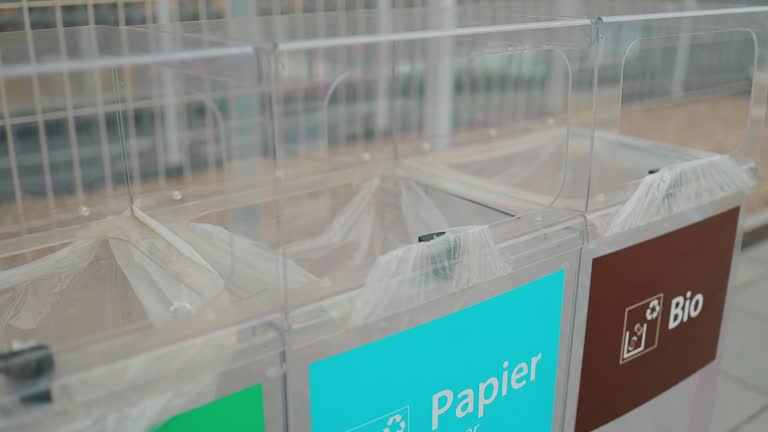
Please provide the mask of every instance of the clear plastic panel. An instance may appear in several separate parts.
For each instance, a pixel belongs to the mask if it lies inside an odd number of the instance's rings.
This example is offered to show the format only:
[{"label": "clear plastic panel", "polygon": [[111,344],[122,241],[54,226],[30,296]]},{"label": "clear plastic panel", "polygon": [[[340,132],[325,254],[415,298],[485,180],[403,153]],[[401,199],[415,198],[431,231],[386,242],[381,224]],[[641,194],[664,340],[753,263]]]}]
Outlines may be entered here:
[{"label": "clear plastic panel", "polygon": [[[583,118],[591,119],[591,98],[593,27],[577,20],[497,26],[474,23],[464,29],[457,11],[452,26],[442,31],[431,30],[357,39],[353,36],[309,41],[293,40],[278,44],[278,84],[275,108],[277,120],[276,153],[280,178],[290,178],[399,160],[413,175],[435,180],[447,187],[463,188],[462,194],[475,187],[473,198],[521,215],[553,204],[580,210],[584,208],[587,171],[584,155],[589,153],[589,133],[572,133],[572,111],[577,109]],[[296,79],[311,82],[308,89],[296,89]],[[572,93],[574,80],[584,89],[577,96]]]},{"label": "clear plastic panel", "polygon": [[[2,108],[2,215],[0,242],[0,348],[3,364],[0,386],[0,428],[8,430],[80,430],[147,430],[178,413],[250,386],[262,385],[267,406],[281,411],[280,317],[261,319],[277,309],[282,295],[276,257],[270,265],[258,246],[211,225],[190,223],[184,197],[218,195],[232,180],[258,182],[252,163],[245,176],[230,162],[239,158],[233,142],[253,139],[253,113],[235,114],[221,100],[252,95],[235,90],[225,72],[254,59],[252,47],[166,33],[103,26],[1,34],[0,101]],[[272,284],[255,284],[253,274],[273,273]],[[282,416],[268,420],[269,426],[282,431]],[[170,218],[156,210],[177,211],[182,217]],[[185,188],[188,179],[196,176],[199,187]]]},{"label": "clear plastic panel", "polygon": [[[590,28],[570,28],[489,34],[467,41],[458,38],[453,44],[457,53],[467,49],[473,52],[464,59],[454,54],[452,63],[454,83],[445,100],[431,101],[428,91],[423,100],[425,118],[418,141],[424,147],[402,145],[404,152],[420,156],[410,165],[419,171],[457,184],[462,183],[475,189],[473,198],[516,215],[536,212],[549,206],[583,210],[588,175],[583,156],[589,153],[591,136],[588,129],[581,129],[591,123],[592,100],[590,96],[594,39]],[[440,118],[433,119],[432,106],[439,107],[450,103],[451,112],[445,121],[452,129],[441,128]],[[432,82],[428,74],[424,81]]]},{"label": "clear plastic panel", "polygon": [[[766,35],[765,20],[768,9],[750,8],[746,10],[740,9],[669,14],[604,17],[599,25],[601,46],[596,112],[596,127],[589,209],[594,212],[623,202],[645,178],[659,170],[680,169],[703,160],[714,159],[709,181],[721,184],[731,182],[737,174],[726,165],[742,166],[750,174],[759,158],[766,108],[766,90],[754,84],[754,77],[765,68],[766,61],[762,47]],[[732,189],[733,193],[748,192],[749,184],[745,189]],[[704,183],[690,182],[691,187]]]},{"label": "clear plastic panel", "polygon": [[[589,21],[515,16],[513,9],[459,7],[387,9],[264,18],[247,18],[163,26],[172,31],[255,44],[258,49],[258,67],[251,68],[253,74],[270,78],[274,88],[267,107],[274,129],[269,131],[277,163],[277,178],[285,179],[417,156],[430,152],[452,150],[444,155],[446,162],[462,157],[458,148],[473,143],[520,149],[524,145],[504,142],[542,128],[552,131],[537,138],[542,144],[529,144],[525,159],[545,159],[542,154],[556,167],[557,175],[533,181],[538,193],[532,207],[548,205],[560,195],[561,185],[574,186],[572,208],[583,209],[586,165],[566,167],[565,160],[574,156],[569,151],[570,109],[577,105],[571,97],[571,79],[586,85],[577,102],[584,118],[590,119],[592,74],[589,65],[594,30]],[[499,183],[508,187],[521,182],[519,173]],[[581,153],[588,151],[588,140],[579,142]],[[564,181],[565,172],[578,177]],[[510,161],[522,160],[509,154]],[[461,166],[457,171],[474,170]]]},{"label": "clear plastic panel", "polygon": [[[57,69],[46,70],[45,65],[36,70],[38,50],[43,62],[64,50],[58,43],[58,31],[46,31],[44,35],[18,33],[4,34],[0,41],[3,45],[2,88],[4,166],[2,172],[3,238],[10,238],[89,221],[128,210],[130,204],[118,128],[121,112],[111,69],[62,72]],[[91,36],[95,39],[97,30]]]},{"label": "clear plastic panel", "polygon": [[131,202],[125,158],[129,159],[135,171],[139,151],[149,153],[159,146],[152,145],[153,133],[163,139],[163,132],[175,128],[169,115],[145,99],[133,100],[129,94],[159,92],[159,78],[151,79],[141,71],[157,69],[159,63],[172,64],[191,58],[219,60],[250,52],[250,48],[227,46],[220,43],[202,43],[199,39],[159,33],[152,36],[142,30],[102,27],[80,28],[4,33],[0,39],[3,53],[1,59],[3,130],[2,135],[2,203],[3,209],[2,238],[15,238],[56,228],[69,227],[128,211]]},{"label": "clear plastic panel", "polygon": [[126,105],[132,114],[125,123],[127,161],[134,204],[147,211],[192,205],[205,199],[222,196],[230,192],[270,185],[274,175],[273,151],[270,134],[271,128],[269,112],[270,93],[259,76],[258,58],[249,52],[245,55],[219,59],[195,58],[158,65],[124,67],[119,72],[117,81]]}]

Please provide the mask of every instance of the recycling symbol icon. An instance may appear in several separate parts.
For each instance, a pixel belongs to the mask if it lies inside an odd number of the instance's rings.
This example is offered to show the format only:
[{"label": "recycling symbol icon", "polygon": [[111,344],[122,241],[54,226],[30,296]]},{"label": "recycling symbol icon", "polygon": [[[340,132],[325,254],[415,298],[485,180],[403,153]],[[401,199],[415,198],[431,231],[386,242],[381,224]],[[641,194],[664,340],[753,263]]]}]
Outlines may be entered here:
[{"label": "recycling symbol icon", "polygon": [[388,419],[387,423],[387,427],[383,428],[383,432],[405,432],[406,428],[406,423],[403,418],[400,414],[396,414]]},{"label": "recycling symbol icon", "polygon": [[659,299],[655,299],[649,303],[647,311],[646,312],[646,319],[649,321],[656,319],[660,312],[660,303]]}]

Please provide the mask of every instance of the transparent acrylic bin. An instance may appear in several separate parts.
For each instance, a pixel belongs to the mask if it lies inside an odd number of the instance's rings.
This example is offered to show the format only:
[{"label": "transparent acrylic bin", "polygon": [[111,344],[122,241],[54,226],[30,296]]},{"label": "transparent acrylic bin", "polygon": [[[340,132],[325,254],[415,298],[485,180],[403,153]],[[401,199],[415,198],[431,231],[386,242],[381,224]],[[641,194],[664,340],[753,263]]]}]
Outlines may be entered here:
[{"label": "transparent acrylic bin", "polygon": [[[268,410],[280,415],[267,415],[267,430],[283,430],[282,348],[279,283],[259,285],[242,301],[231,267],[237,252],[229,235],[196,224],[187,239],[175,235],[138,208],[136,200],[152,189],[167,192],[183,177],[185,162],[198,167],[200,158],[186,159],[182,155],[204,155],[206,131],[198,126],[215,117],[211,90],[199,85],[201,75],[225,87],[227,81],[213,78],[242,56],[252,58],[252,47],[143,31],[144,30],[91,27],[0,34],[0,104],[2,108],[2,181],[0,236],[0,336],[3,354],[0,430],[87,430],[91,431],[151,430],[176,415],[246,389],[259,394]],[[209,245],[206,258],[196,251],[202,241]],[[218,160],[203,159],[212,171]]]},{"label": "transparent acrylic bin", "polygon": [[[587,19],[554,19],[501,16],[483,8],[439,8],[367,11],[265,18],[247,18],[163,26],[158,30],[253,45],[260,68],[238,77],[253,86],[251,93],[262,101],[243,108],[269,125],[261,140],[243,145],[237,164],[265,167],[242,173],[265,179],[233,194],[147,211],[159,221],[176,221],[183,212],[187,221],[205,221],[221,226],[238,238],[259,242],[279,255],[285,276],[286,312],[290,324],[286,335],[287,417],[291,430],[361,430],[404,421],[403,404],[394,397],[374,404],[374,386],[357,392],[350,387],[363,382],[352,368],[333,369],[345,352],[357,355],[435,328],[439,335],[444,324],[533,289],[549,277],[562,277],[557,288],[556,317],[541,326],[557,353],[547,354],[552,380],[542,392],[552,399],[539,404],[500,402],[513,407],[485,427],[510,424],[503,416],[526,407],[544,410],[535,427],[561,428],[576,271],[583,236],[587,173],[588,140],[570,141],[571,78],[591,76],[595,29]],[[491,151],[505,151],[507,146],[518,155],[516,176],[473,171],[473,166],[451,166],[444,161],[471,160]],[[525,173],[533,169],[546,170],[553,175],[536,187],[537,200],[518,192],[527,188]],[[348,409],[330,419],[323,403],[351,398],[371,411]],[[408,407],[407,419],[414,429],[429,427],[429,408]],[[500,350],[481,367],[501,370],[509,350]],[[421,369],[417,355],[398,366],[415,374]],[[520,146],[523,137],[545,129],[545,138]],[[454,425],[466,429],[484,421],[470,416]],[[535,334],[535,320],[522,325],[515,318],[507,321]],[[388,364],[376,379],[388,378],[398,364]],[[579,102],[586,110],[592,99],[588,92]],[[331,386],[322,383],[334,377],[340,378]],[[479,338],[482,350],[493,346]]]},{"label": "transparent acrylic bin", "polygon": [[766,7],[688,10],[680,2],[650,3],[638,14],[629,3],[596,21],[602,53],[598,63],[590,195],[587,214],[589,239],[582,256],[566,429],[578,431],[709,430],[718,376],[718,348],[732,267],[741,245],[743,219],[754,178],[764,129],[766,91],[753,83],[753,77],[765,69]]}]

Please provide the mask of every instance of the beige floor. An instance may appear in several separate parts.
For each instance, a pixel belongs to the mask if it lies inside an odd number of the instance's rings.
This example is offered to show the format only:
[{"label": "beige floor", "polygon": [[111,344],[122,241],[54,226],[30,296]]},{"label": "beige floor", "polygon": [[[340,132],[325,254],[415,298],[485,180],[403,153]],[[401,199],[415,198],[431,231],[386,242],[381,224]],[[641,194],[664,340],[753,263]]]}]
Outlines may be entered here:
[{"label": "beige floor", "polygon": [[737,281],[731,292],[724,330],[719,385],[712,432],[768,432],[768,335],[768,273],[768,240],[744,251],[737,264]]}]

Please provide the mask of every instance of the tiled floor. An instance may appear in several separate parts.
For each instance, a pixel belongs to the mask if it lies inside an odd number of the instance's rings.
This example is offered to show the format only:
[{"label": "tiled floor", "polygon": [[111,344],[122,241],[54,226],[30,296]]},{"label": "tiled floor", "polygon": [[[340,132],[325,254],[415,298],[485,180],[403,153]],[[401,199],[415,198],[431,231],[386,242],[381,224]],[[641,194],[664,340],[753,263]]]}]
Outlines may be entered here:
[{"label": "tiled floor", "polygon": [[724,330],[720,377],[712,432],[768,432],[768,241],[745,250],[738,262],[736,284],[731,292]]}]

